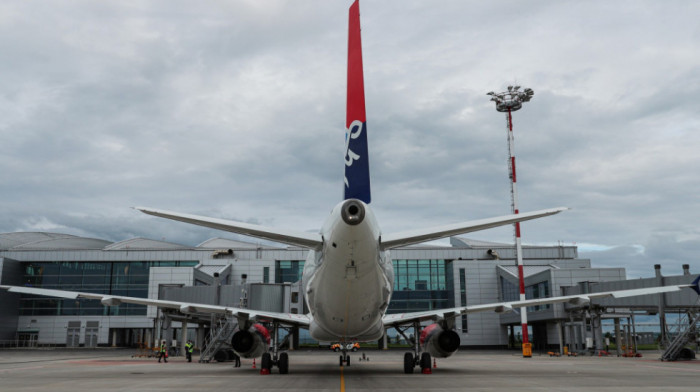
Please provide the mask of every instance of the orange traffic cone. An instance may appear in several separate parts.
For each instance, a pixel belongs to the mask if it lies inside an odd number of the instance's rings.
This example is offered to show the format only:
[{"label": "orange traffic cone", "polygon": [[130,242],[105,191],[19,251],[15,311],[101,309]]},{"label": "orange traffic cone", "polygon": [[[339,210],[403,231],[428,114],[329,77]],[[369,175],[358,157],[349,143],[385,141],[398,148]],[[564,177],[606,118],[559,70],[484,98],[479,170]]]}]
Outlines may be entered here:
[{"label": "orange traffic cone", "polygon": [[255,369],[256,367],[256,362],[254,361],[256,361],[254,357],[252,368]]},{"label": "orange traffic cone", "polygon": [[429,367],[422,369],[422,374],[432,374],[432,371],[430,367]]},{"label": "orange traffic cone", "polygon": [[270,371],[270,369],[265,368],[261,368],[260,373],[262,375],[267,375],[271,374]]},{"label": "orange traffic cone", "polygon": [[433,358],[434,359],[433,368],[437,368],[436,361],[436,360],[437,359]]}]

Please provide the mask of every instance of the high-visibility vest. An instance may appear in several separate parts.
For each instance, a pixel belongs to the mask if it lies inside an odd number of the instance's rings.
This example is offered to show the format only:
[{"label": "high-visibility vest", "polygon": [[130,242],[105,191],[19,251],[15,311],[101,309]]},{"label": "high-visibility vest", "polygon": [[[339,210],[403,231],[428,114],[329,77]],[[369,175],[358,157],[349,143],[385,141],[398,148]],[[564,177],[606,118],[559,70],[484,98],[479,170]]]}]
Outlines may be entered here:
[{"label": "high-visibility vest", "polygon": [[186,346],[186,350],[190,353],[192,353],[193,349],[193,344],[189,343],[186,343],[185,348]]}]

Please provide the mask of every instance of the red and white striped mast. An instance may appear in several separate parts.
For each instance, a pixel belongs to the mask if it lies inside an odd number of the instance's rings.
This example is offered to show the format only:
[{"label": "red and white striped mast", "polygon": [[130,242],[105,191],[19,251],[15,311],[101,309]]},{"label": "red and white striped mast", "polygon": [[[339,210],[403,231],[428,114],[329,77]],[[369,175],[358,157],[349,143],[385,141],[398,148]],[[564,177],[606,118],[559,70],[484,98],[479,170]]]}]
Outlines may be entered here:
[{"label": "red and white striped mast", "polygon": [[[509,157],[508,163],[509,167],[509,175],[511,179],[511,205],[513,214],[519,214],[518,206],[517,187],[516,164],[514,149],[514,142],[512,116],[512,112],[519,110],[524,102],[529,102],[535,92],[531,89],[527,88],[519,92],[520,86],[508,86],[508,91],[499,93],[490,92],[486,95],[491,95],[491,100],[495,102],[497,111],[506,113]],[[516,253],[518,272],[520,300],[526,300],[525,292],[521,237],[520,222],[514,223]],[[523,357],[531,357],[531,347],[529,343],[527,316],[526,308],[521,308],[521,319],[523,350]]]}]

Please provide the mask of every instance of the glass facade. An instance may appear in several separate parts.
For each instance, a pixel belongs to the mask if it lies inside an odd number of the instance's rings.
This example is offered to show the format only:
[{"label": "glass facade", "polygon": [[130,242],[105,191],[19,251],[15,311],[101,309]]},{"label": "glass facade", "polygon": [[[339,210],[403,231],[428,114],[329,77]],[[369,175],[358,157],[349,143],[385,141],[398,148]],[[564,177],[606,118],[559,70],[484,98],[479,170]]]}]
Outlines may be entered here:
[{"label": "glass facade", "polygon": [[[549,281],[544,281],[533,285],[525,287],[525,295],[526,299],[546,298],[550,296],[549,289]],[[518,287],[502,277],[500,277],[502,299],[504,302],[511,301],[515,301],[519,300],[519,289]],[[551,305],[548,304],[544,305],[540,305],[527,307],[527,312],[531,312],[541,310],[550,309]]]},{"label": "glass facade", "polygon": [[[466,274],[464,268],[459,268],[460,290],[460,306],[467,306],[466,285]],[[468,324],[467,315],[465,314],[461,316],[461,332],[466,333],[468,332]]]},{"label": "glass facade", "polygon": [[[543,281],[525,288],[526,299],[530,299],[545,298],[549,297],[549,281]],[[538,305],[527,308],[527,311],[535,311],[547,309],[551,308],[550,303],[545,305]]]},{"label": "glass facade", "polygon": [[454,307],[453,275],[450,261],[430,259],[428,260],[392,260],[395,277],[393,295],[387,313],[397,313],[411,311],[419,311]]},{"label": "glass facade", "polygon": [[305,262],[304,260],[278,260],[275,264],[275,283],[294,283],[298,281],[302,278],[303,270]]},{"label": "glass facade", "polygon": [[[392,313],[438,309],[453,307],[454,303],[453,272],[452,274],[451,260],[392,260],[395,278],[394,291],[387,312]],[[277,260],[275,267],[275,283],[296,282],[301,279],[305,260]],[[466,281],[463,293],[466,297]]]},{"label": "glass facade", "polygon": [[504,302],[516,301],[519,300],[519,288],[515,285],[501,276],[500,278],[501,294],[501,300]]},{"label": "glass facade", "polygon": [[[199,261],[154,261],[152,262],[45,262],[29,263],[25,265],[24,285],[31,287],[127,296],[144,298],[148,296],[149,267],[175,267],[196,266]],[[146,315],[146,305],[128,304],[121,304],[117,306],[103,306],[99,300],[74,299],[57,299],[22,294],[20,301],[20,315]]]}]

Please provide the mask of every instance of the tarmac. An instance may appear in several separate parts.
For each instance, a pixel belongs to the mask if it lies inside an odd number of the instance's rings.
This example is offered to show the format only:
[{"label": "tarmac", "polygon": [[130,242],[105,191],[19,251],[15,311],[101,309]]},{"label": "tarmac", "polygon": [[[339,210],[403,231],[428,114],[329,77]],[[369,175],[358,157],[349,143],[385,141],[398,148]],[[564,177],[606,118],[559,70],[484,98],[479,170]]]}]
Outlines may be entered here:
[{"label": "tarmac", "polygon": [[[364,350],[351,354],[351,366],[338,366],[338,354],[328,351],[313,351],[299,350],[290,352],[289,374],[281,376],[276,368],[270,375],[260,375],[259,358],[254,369],[252,359],[243,359],[241,368],[234,368],[231,362],[198,363],[196,354],[191,364],[182,357],[170,357],[168,363],[158,363],[156,359],[134,356],[135,351],[123,349],[24,350],[0,349],[0,391],[44,391],[61,392],[140,391],[350,391],[372,390],[381,391],[605,391],[696,391],[700,382],[700,361],[660,362],[658,352],[647,353],[641,358],[595,357],[552,357],[534,354],[532,358],[524,358],[515,351],[460,351],[450,358],[437,360],[431,374],[421,374],[418,368],[414,374],[403,374],[403,351],[394,350],[386,351]],[[360,361],[363,352],[370,360]]]}]

